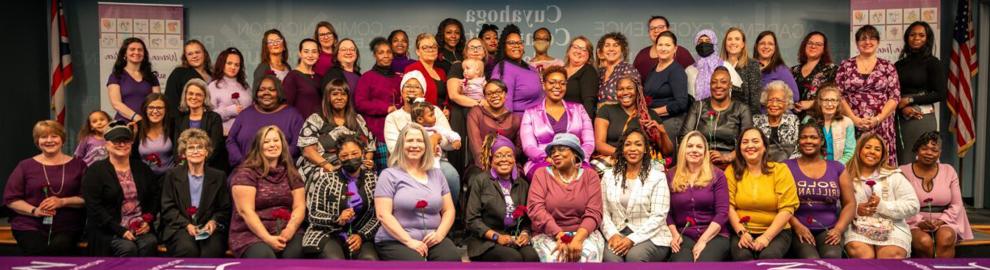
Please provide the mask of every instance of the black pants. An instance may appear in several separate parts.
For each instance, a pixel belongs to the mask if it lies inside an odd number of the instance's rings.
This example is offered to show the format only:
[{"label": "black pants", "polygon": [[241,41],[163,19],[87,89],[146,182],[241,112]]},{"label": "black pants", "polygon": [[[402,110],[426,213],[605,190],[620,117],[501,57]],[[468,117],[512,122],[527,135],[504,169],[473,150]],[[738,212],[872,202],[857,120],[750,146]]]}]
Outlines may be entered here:
[{"label": "black pants", "polygon": [[434,246],[430,247],[425,258],[419,255],[416,251],[409,248],[397,241],[387,241],[380,243],[376,243],[376,245],[380,258],[387,261],[421,261],[425,260],[430,261],[460,261],[461,258],[458,250],[452,241],[448,238],[444,238],[441,242]]},{"label": "black pants", "polygon": [[504,262],[539,262],[539,257],[535,250],[531,245],[522,247],[510,247],[498,245],[497,244],[480,255],[469,258],[473,261]]},{"label": "black pants", "polygon": [[[729,246],[729,238],[722,236],[716,236],[710,240],[702,251],[697,261],[702,262],[719,262],[724,261],[727,256],[730,249]],[[671,261],[676,262],[694,262],[693,251],[692,251],[696,243],[693,239],[686,237],[682,237],[683,240],[680,246],[680,252],[672,254]]]},{"label": "black pants", "polygon": [[154,256],[157,252],[158,239],[155,234],[149,232],[136,237],[135,240],[127,240],[116,236],[111,242],[111,249],[115,257],[145,257]]},{"label": "black pants", "polygon": [[302,243],[302,233],[297,233],[286,245],[284,249],[280,252],[277,252],[267,244],[263,242],[259,242],[248,246],[242,254],[241,258],[303,258]]},{"label": "black pants", "polygon": [[606,262],[659,262],[666,261],[671,253],[670,247],[656,245],[651,241],[647,240],[647,241],[635,245],[627,252],[625,256],[619,256],[612,252],[612,250],[606,245],[603,260]]},{"label": "black pants", "polygon": [[341,238],[334,235],[323,239],[320,244],[321,250],[318,256],[324,259],[330,259],[339,260],[352,259],[374,261],[378,260],[378,255],[375,249],[374,244],[366,240],[363,241],[358,251],[354,253],[349,252],[347,243]]},{"label": "black pants", "polygon": [[27,231],[13,230],[12,233],[22,253],[27,256],[69,256],[78,255],[76,247],[82,234],[78,231],[53,232],[50,238],[47,230],[41,231]]},{"label": "black pants", "polygon": [[803,243],[799,240],[796,234],[792,232],[791,254],[796,258],[803,259],[815,259],[824,258],[828,259],[833,258],[842,258],[842,246],[838,245],[829,245],[825,243],[828,231],[824,231],[814,234],[815,240],[815,246],[809,244]]},{"label": "black pants", "polygon": [[[730,251],[733,261],[746,261],[756,259],[783,259],[791,245],[792,238],[792,234],[790,230],[784,230],[779,233],[763,250],[758,252],[748,249],[738,247],[739,237],[735,235],[732,235],[730,241]],[[754,240],[761,235],[759,234],[751,234]]]},{"label": "black pants", "polygon": [[175,232],[171,238],[167,241],[168,252],[171,256],[178,257],[223,258],[227,249],[227,238],[226,234],[218,230],[208,238],[203,240],[197,241],[184,230],[180,230]]}]

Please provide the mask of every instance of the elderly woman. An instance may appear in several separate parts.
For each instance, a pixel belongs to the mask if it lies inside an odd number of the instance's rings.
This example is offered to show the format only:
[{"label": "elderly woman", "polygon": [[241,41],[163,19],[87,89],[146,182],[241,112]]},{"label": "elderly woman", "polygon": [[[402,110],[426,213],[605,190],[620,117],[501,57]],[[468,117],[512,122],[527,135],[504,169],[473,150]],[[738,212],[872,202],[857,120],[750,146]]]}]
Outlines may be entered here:
[{"label": "elderly woman", "polygon": [[897,106],[898,122],[898,160],[902,163],[914,162],[915,156],[905,148],[915,145],[914,140],[920,137],[920,133],[939,129],[939,122],[936,112],[940,109],[937,103],[944,102],[948,84],[945,65],[935,55],[935,47],[936,37],[930,25],[923,21],[912,22],[903,35],[904,43],[899,59],[895,64],[903,95],[900,99]]},{"label": "elderly woman", "polygon": [[82,158],[74,158],[63,153],[61,149],[67,137],[63,127],[55,121],[43,120],[35,124],[32,131],[33,140],[41,153],[18,163],[9,177],[4,188],[3,204],[14,211],[9,220],[12,232],[18,246],[24,255],[32,256],[75,255],[75,247],[82,234],[80,225],[85,222],[84,203],[80,190],[86,165]]},{"label": "elderly woman", "polygon": [[760,100],[766,111],[764,114],[758,114],[753,116],[753,125],[758,128],[765,134],[767,134],[767,148],[769,161],[780,162],[797,156],[798,127],[799,123],[796,115],[790,112],[793,107],[794,101],[792,100],[793,94],[788,85],[781,81],[775,81],[768,84],[765,89],[761,94]]},{"label": "elderly woman", "polygon": [[[658,63],[645,74],[643,96],[652,99],[647,107],[658,115],[665,126],[678,127],[683,124],[685,114],[690,107],[693,98],[688,95],[688,81],[684,67],[675,61],[675,53],[678,49],[676,36],[671,32],[663,32],[656,37],[654,49]],[[672,140],[677,140],[681,134],[673,133],[668,136]],[[680,130],[675,128],[675,132]]]},{"label": "elderly woman", "polygon": [[358,47],[354,40],[349,38],[345,38],[339,41],[334,48],[333,66],[329,68],[325,74],[321,75],[320,82],[320,90],[325,89],[327,84],[334,80],[343,80],[352,90],[357,88],[357,84],[361,76],[361,69],[359,65],[360,60]]},{"label": "elderly woman", "polygon": [[[733,65],[728,60],[723,60],[723,56],[727,56],[724,51],[721,55],[714,49],[718,42],[718,38],[714,31],[707,29],[703,29],[696,34],[694,40],[696,44],[696,51],[700,58],[691,66],[685,67],[685,72],[687,76],[687,88],[688,94],[696,100],[702,100],[711,96],[710,81],[715,69],[721,66],[725,66],[730,75],[731,83],[731,87],[739,87],[743,82]],[[733,100],[737,100],[740,97],[732,96]]]},{"label": "elderly woman", "polygon": [[465,220],[467,224],[468,238],[466,239],[468,254],[472,261],[538,261],[538,257],[530,242],[530,219],[525,215],[530,183],[519,174],[515,159],[516,146],[510,139],[502,135],[492,134],[485,137],[483,146],[490,150],[482,153],[477,160],[484,160],[481,172],[472,176],[469,186],[469,193],[467,199]]},{"label": "elderly woman", "polygon": [[152,93],[146,97],[140,111],[143,118],[138,121],[136,127],[134,145],[132,148],[132,157],[141,160],[151,168],[156,177],[160,177],[175,164],[175,150],[174,146],[175,142],[172,138],[173,134],[173,120],[171,116],[167,114],[165,99],[164,94]]},{"label": "elderly woman", "polygon": [[180,103],[180,96],[183,90],[182,88],[190,79],[200,79],[206,81],[210,81],[213,70],[209,53],[203,43],[196,39],[192,39],[185,42],[183,46],[183,51],[180,65],[175,67],[169,74],[166,85],[165,91],[167,103],[172,105],[168,108],[170,115],[178,115],[177,105]]},{"label": "elderly woman", "polygon": [[514,113],[523,113],[528,109],[537,106],[543,99],[544,93],[541,87],[541,75],[529,68],[527,63],[522,59],[525,52],[525,47],[519,28],[512,23],[503,29],[498,42],[499,49],[495,59],[496,64],[490,74],[489,79],[497,79],[502,81],[507,85],[506,106]]},{"label": "elderly woman", "polygon": [[86,227],[86,237],[90,256],[145,257],[154,255],[158,241],[151,225],[158,213],[161,202],[159,198],[161,184],[149,167],[131,156],[131,150],[134,139],[132,132],[126,125],[114,125],[103,135],[107,142],[108,158],[94,163],[85,172],[82,183],[82,194],[85,201],[87,218]]},{"label": "elderly woman", "polygon": [[745,104],[729,99],[731,86],[729,68],[720,66],[712,73],[710,85],[711,97],[694,103],[689,111],[681,132],[682,135],[694,130],[700,131],[706,138],[709,148],[709,157],[716,166],[724,168],[734,161],[736,157],[735,149],[738,142],[737,140],[742,131],[753,126],[750,110]]},{"label": "elderly woman", "polygon": [[376,171],[365,165],[369,162],[363,142],[353,135],[344,135],[335,139],[335,144],[340,148],[336,155],[339,156],[340,169],[324,172],[322,177],[306,180],[306,200],[309,225],[302,239],[303,251],[327,259],[346,259],[377,260],[378,257],[371,242],[373,234],[379,225],[371,195],[373,195],[377,181]]},{"label": "elderly woman", "polygon": [[246,159],[233,173],[230,178],[231,192],[235,208],[229,234],[229,243],[235,257],[242,258],[301,258],[303,254],[301,245],[302,234],[298,231],[305,216],[306,206],[304,184],[293,163],[288,151],[288,144],[285,136],[277,126],[270,125],[258,129]]},{"label": "elderly woman", "polygon": [[[393,111],[386,118],[384,130],[385,141],[390,152],[395,153],[399,140],[399,136],[401,132],[406,126],[415,122],[412,116],[414,105],[418,103],[417,100],[423,100],[425,86],[422,82],[426,80],[422,73],[414,70],[404,74],[401,84],[402,88],[403,98],[406,101],[400,110]],[[449,161],[443,158],[441,153],[441,160],[439,163],[439,167],[448,184],[453,198],[459,198],[461,187],[459,172],[453,167]],[[438,106],[427,103],[426,105],[432,106],[433,117],[435,122],[431,129],[450,131],[450,125],[442,110]],[[440,141],[440,148],[444,151],[454,150],[455,142],[445,139]]]},{"label": "elderly woman", "polygon": [[[467,116],[468,138],[468,143],[470,147],[471,155],[474,159],[474,165],[477,169],[486,167],[485,161],[479,157],[488,150],[482,146],[484,138],[489,134],[498,134],[507,138],[513,143],[518,142],[518,132],[522,118],[513,114],[505,105],[507,87],[501,80],[491,80],[485,85],[484,92],[486,103],[471,109]],[[513,154],[518,154],[515,150]]]},{"label": "elderly woman", "polygon": [[598,42],[598,60],[600,64],[598,70],[600,77],[600,84],[598,92],[598,100],[600,104],[608,104],[617,102],[617,91],[619,79],[628,76],[633,76],[638,78],[640,75],[633,65],[626,61],[629,49],[626,37],[621,32],[611,32],[601,37]]},{"label": "elderly woman", "polygon": [[565,101],[582,104],[589,115],[589,119],[595,119],[594,113],[597,111],[597,98],[599,83],[599,76],[594,64],[594,46],[585,36],[578,36],[570,41],[565,57],[565,62],[564,66],[567,72],[568,82],[564,98]]},{"label": "elderly woman", "polygon": [[[211,94],[207,99],[208,106],[213,111],[220,115],[223,122],[223,135],[227,135],[237,115],[249,106],[252,102],[252,97],[243,67],[243,56],[238,49],[232,47],[221,52],[217,59],[216,69],[213,72],[213,79],[209,81],[206,91]],[[219,142],[213,145],[221,145]]]},{"label": "elderly woman", "polygon": [[282,82],[282,87],[286,104],[290,105],[300,112],[300,115],[309,115],[319,110],[320,100],[320,86],[321,78],[314,72],[314,66],[318,58],[319,52],[319,46],[318,42],[312,39],[307,38],[300,41],[298,53],[299,60],[297,66],[286,75]]},{"label": "elderly woman", "polygon": [[326,181],[342,164],[338,156],[341,147],[337,142],[342,136],[349,136],[360,142],[364,149],[360,164],[367,169],[374,169],[374,154],[377,148],[375,138],[368,130],[363,117],[355,112],[352,104],[348,85],[345,81],[338,79],[331,82],[324,87],[323,100],[320,111],[309,116],[299,134],[298,145],[302,150],[302,157],[296,163],[306,183],[319,179]]},{"label": "elderly woman", "polygon": [[786,255],[791,245],[792,237],[789,221],[798,207],[799,200],[794,179],[786,165],[769,160],[765,135],[758,128],[748,128],[740,136],[740,141],[736,148],[736,158],[726,172],[729,194],[729,221],[736,234],[730,238],[730,253],[734,261],[741,261],[759,259],[781,259]]},{"label": "elderly woman", "polygon": [[275,125],[281,130],[289,131],[287,136],[288,152],[293,158],[299,155],[296,147],[298,131],[302,129],[304,120],[296,109],[286,104],[279,80],[274,76],[265,76],[256,87],[255,92],[254,105],[247,108],[239,114],[231,128],[226,141],[226,147],[228,152],[230,165],[234,168],[244,160],[255,138],[256,131],[268,125]]},{"label": "elderly woman", "polygon": [[844,165],[834,160],[823,159],[822,150],[825,142],[822,130],[815,122],[801,125],[799,136],[799,145],[800,157],[784,161],[794,178],[799,199],[801,205],[789,221],[794,235],[792,240],[791,253],[801,259],[838,258],[842,257],[841,237],[846,228],[837,226],[841,197],[839,185],[839,178],[844,169]]},{"label": "elderly woman", "polygon": [[226,175],[223,171],[206,166],[207,157],[213,152],[213,143],[207,133],[199,129],[194,128],[183,131],[177,140],[179,156],[187,162],[183,165],[168,170],[162,180],[161,223],[163,227],[162,238],[167,245],[170,255],[177,257],[195,257],[216,258],[223,257],[227,249],[227,233],[225,229],[229,224],[232,205],[226,179]]},{"label": "elderly woman", "polygon": [[381,259],[386,260],[421,261],[459,261],[460,257],[453,242],[446,237],[454,221],[454,204],[447,184],[441,171],[433,166],[433,146],[427,138],[427,131],[417,123],[410,123],[403,128],[397,139],[396,149],[389,159],[391,167],[382,171],[374,195],[376,216],[382,225],[373,239]]},{"label": "elderly woman", "polygon": [[795,111],[799,112],[803,114],[812,109],[815,103],[818,91],[827,84],[834,82],[837,65],[832,62],[827,38],[824,33],[817,31],[813,31],[805,36],[799,48],[798,57],[799,64],[791,67],[791,72],[796,82],[798,89],[798,101],[795,105]]},{"label": "elderly woman", "polygon": [[448,98],[446,84],[447,77],[444,69],[438,65],[441,60],[438,59],[438,44],[434,35],[424,33],[417,36],[415,44],[416,48],[416,53],[419,57],[419,61],[407,66],[404,72],[409,73],[413,71],[417,71],[422,74],[424,78],[428,77],[430,79],[418,82],[423,85],[424,96],[427,102],[439,106],[446,106]]},{"label": "elderly woman", "polygon": [[880,136],[886,144],[884,149],[889,152],[885,155],[888,159],[884,162],[892,166],[897,164],[896,141],[894,116],[900,97],[900,85],[897,71],[891,62],[877,57],[877,50],[879,43],[879,32],[871,24],[858,28],[855,34],[856,44],[860,54],[842,62],[836,74],[836,82],[842,90],[842,114],[850,118],[856,126],[858,133],[873,132]]},{"label": "elderly woman", "polygon": [[363,74],[358,82],[358,87],[354,92],[354,110],[365,119],[367,128],[375,138],[376,151],[374,151],[376,171],[380,171],[387,167],[387,160],[389,152],[385,142],[385,137],[383,132],[385,120],[388,114],[396,110],[402,103],[399,83],[401,79],[392,68],[392,62],[393,54],[388,42],[380,37],[371,41],[370,46],[375,58],[375,65],[372,70]]},{"label": "elderly woman", "polygon": [[140,38],[132,37],[124,40],[116,56],[112,71],[107,81],[107,95],[113,108],[116,112],[115,120],[122,120],[135,122],[142,119],[140,107],[146,96],[152,93],[161,93],[158,78],[153,72],[149,54],[144,42]]},{"label": "elderly woman", "polygon": [[973,234],[961,196],[958,177],[951,165],[939,162],[942,146],[939,133],[935,131],[929,131],[916,140],[913,151],[918,157],[915,162],[901,166],[901,171],[912,185],[919,200],[923,200],[919,213],[906,221],[911,228],[913,237],[912,248],[916,257],[927,257],[950,258],[955,257],[956,244],[961,240],[973,240]]},{"label": "elderly woman", "polygon": [[[594,151],[595,143],[593,126],[582,105],[564,101],[563,98],[567,83],[565,68],[555,66],[546,69],[543,78],[543,84],[545,95],[544,101],[531,108],[527,109],[523,115],[520,128],[520,140],[528,160],[524,166],[527,177],[531,179],[535,171],[549,164],[547,152],[539,150],[546,148],[556,134],[569,133],[579,138],[579,143],[586,154]],[[587,162],[589,157],[582,154],[582,161]]]},{"label": "elderly woman", "polygon": [[601,181],[603,203],[601,232],[608,240],[604,260],[610,262],[653,262],[666,261],[670,254],[671,234],[666,224],[670,203],[670,191],[667,186],[667,181],[663,165],[654,158],[653,147],[644,132],[637,129],[631,129],[625,132],[614,155],[616,163],[612,168],[605,170]]},{"label": "elderly woman", "polygon": [[819,89],[811,109],[803,122],[815,121],[822,127],[823,137],[826,143],[824,151],[825,159],[838,161],[844,165],[853,158],[856,142],[855,126],[851,119],[839,113],[840,104],[842,97],[840,88],[833,84],[828,84]]},{"label": "elderly woman", "polygon": [[867,133],[858,140],[854,159],[849,162],[844,174],[840,178],[840,192],[843,197],[843,209],[838,226],[846,227],[851,224],[851,229],[845,231],[844,238],[845,250],[850,258],[863,259],[902,259],[910,256],[912,244],[912,234],[906,221],[919,213],[920,202],[912,185],[903,175],[899,169],[888,166],[887,145],[879,135],[874,133]]},{"label": "elderly woman", "polygon": [[751,58],[746,51],[746,36],[742,29],[735,27],[730,27],[726,32],[721,49],[721,54],[725,61],[725,65],[738,74],[738,76],[734,76],[733,81],[732,98],[748,107],[752,113],[760,110],[759,98],[762,88],[761,79],[762,75],[758,61]]},{"label": "elderly woman", "polygon": [[602,222],[602,203],[601,182],[597,174],[582,167],[581,163],[586,153],[576,135],[568,133],[560,133],[555,136],[553,141],[545,146],[545,151],[552,161],[551,165],[537,170],[532,178],[528,198],[528,214],[533,223],[532,228],[535,235],[532,241],[541,262],[602,262],[606,241],[598,230]]},{"label": "elderly woman", "polygon": [[667,171],[669,184],[671,190],[670,203],[671,207],[666,223],[672,236],[670,247],[672,251],[671,262],[694,262],[698,261],[713,262],[721,261],[729,255],[729,230],[726,225],[729,209],[729,196],[724,172],[713,165],[709,157],[708,144],[703,134],[697,131],[692,131],[687,134],[679,145],[679,150],[676,157],[679,162],[671,170]]},{"label": "elderly woman", "polygon": [[604,105],[599,108],[595,121],[595,140],[596,160],[603,161],[605,166],[610,167],[615,163],[615,154],[622,144],[622,138],[629,130],[638,129],[644,134],[652,153],[663,155],[673,152],[673,145],[668,135],[660,117],[655,111],[646,109],[647,105],[641,88],[638,82],[638,77],[628,75],[619,79],[617,90],[617,97],[618,103]]},{"label": "elderly woman", "polygon": [[[184,86],[179,107],[180,114],[174,119],[173,130],[171,135],[171,139],[178,147],[178,141],[184,131],[193,128],[199,129],[205,131],[210,141],[211,147],[215,146],[222,146],[225,142],[223,130],[223,124],[221,115],[213,111],[212,104],[208,103],[211,98],[211,92],[208,91],[208,87],[206,82],[200,79],[192,79]],[[210,167],[223,171],[228,168],[227,152],[225,148],[220,147],[218,148],[212,148],[207,158],[207,162]],[[177,156],[183,156],[182,151],[175,151]]]}]

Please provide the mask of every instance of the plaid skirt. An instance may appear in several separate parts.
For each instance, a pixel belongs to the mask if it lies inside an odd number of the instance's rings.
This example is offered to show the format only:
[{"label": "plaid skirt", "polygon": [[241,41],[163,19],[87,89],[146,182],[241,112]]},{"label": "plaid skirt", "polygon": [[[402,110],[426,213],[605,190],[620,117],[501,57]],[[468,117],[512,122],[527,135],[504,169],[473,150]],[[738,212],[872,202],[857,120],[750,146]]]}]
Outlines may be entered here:
[{"label": "plaid skirt", "polygon": [[376,151],[374,157],[375,168],[377,173],[379,173],[388,167],[388,160],[389,154],[387,146],[384,142],[378,142]]}]

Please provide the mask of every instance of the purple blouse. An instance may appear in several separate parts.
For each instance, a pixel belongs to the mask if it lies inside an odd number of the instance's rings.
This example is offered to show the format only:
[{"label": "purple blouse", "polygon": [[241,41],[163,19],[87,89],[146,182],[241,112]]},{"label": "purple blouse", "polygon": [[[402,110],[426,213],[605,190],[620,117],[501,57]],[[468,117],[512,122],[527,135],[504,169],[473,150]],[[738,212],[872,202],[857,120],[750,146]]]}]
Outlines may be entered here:
[{"label": "purple blouse", "polygon": [[[289,174],[285,167],[281,165],[269,171],[268,175],[261,175],[261,170],[242,167],[236,168],[230,178],[231,186],[243,185],[256,188],[256,194],[254,199],[255,211],[265,228],[271,234],[275,234],[277,222],[272,214],[276,209],[283,208],[291,212],[293,203],[292,190],[304,188],[304,184],[298,174]],[[235,209],[232,216],[229,233],[229,244],[236,257],[240,257],[247,247],[255,243],[263,242],[260,238],[251,231],[241,215]],[[280,230],[286,226],[286,222],[282,222]]]},{"label": "purple blouse", "polygon": [[297,139],[303,126],[304,120],[294,108],[287,106],[277,111],[268,113],[259,111],[255,106],[251,106],[243,110],[235,120],[231,128],[227,138],[226,145],[229,157],[229,161],[232,166],[237,166],[244,158],[250,149],[251,145],[258,130],[265,126],[272,125],[276,125],[285,134],[290,153],[294,157],[298,157]]},{"label": "purple blouse", "polygon": [[[32,158],[28,158],[19,162],[9,177],[5,186],[3,196],[3,205],[8,205],[15,201],[22,200],[31,205],[38,206],[44,199],[43,186],[50,181],[50,195],[63,198],[77,196],[81,196],[82,177],[87,165],[81,158],[74,158],[64,165],[45,166]],[[84,208],[74,208],[66,207],[57,210],[54,218],[52,230],[56,232],[82,230],[82,225],[85,221],[85,215]],[[42,225],[42,219],[18,214],[12,214],[9,220],[12,229],[19,231],[31,231],[48,230],[48,225]]]},{"label": "purple blouse", "polygon": [[[700,237],[712,222],[722,225],[719,235],[729,237],[728,225],[729,195],[725,176],[723,171],[713,167],[713,178],[707,186],[688,188],[681,192],[670,192],[670,209],[667,219],[667,225],[674,224],[679,231],[683,232],[683,236],[696,240]],[[674,176],[674,170],[668,170],[667,177],[668,184],[672,187]],[[696,225],[685,229],[688,216],[695,219]]]},{"label": "purple blouse", "polygon": [[[429,232],[437,229],[441,221],[440,211],[443,203],[442,197],[450,193],[449,187],[440,169],[432,169],[427,172],[427,184],[423,184],[417,181],[403,169],[396,167],[392,167],[381,171],[375,191],[374,198],[388,198],[392,199],[393,214],[401,226],[409,235],[413,239],[422,240]],[[382,227],[375,235],[374,242],[379,243],[387,241],[398,241]],[[423,208],[415,208],[420,201],[425,201],[427,205]]]},{"label": "purple blouse", "polygon": [[320,110],[321,108],[320,78],[317,74],[308,75],[296,70],[291,70],[282,83],[285,97],[287,104],[295,108],[299,111],[300,115],[308,116]]},{"label": "purple blouse", "polygon": [[[546,156],[544,149],[553,139],[556,133],[545,111],[545,102],[539,102],[524,112],[519,129],[519,137],[525,153],[529,160],[526,164],[524,170],[528,172],[538,162],[545,160]],[[566,114],[568,114],[566,124],[566,132],[573,134],[579,138],[581,142],[581,146],[585,153],[585,161],[589,161],[590,155],[586,154],[594,152],[594,130],[591,121],[582,104],[566,102],[564,102]]]},{"label": "purple blouse", "polygon": [[391,71],[398,73],[403,73],[406,67],[411,64],[417,62],[417,60],[409,58],[407,52],[407,55],[395,55],[391,64]]},{"label": "purple blouse", "polygon": [[[539,75],[536,72],[524,67],[515,64],[507,60],[495,65],[491,75],[491,79],[500,79],[507,85],[507,91],[504,106],[514,112],[519,113],[526,111],[526,109],[534,107],[543,101],[544,94]],[[504,66],[504,72],[499,70]]]},{"label": "purple blouse", "polygon": [[[122,72],[118,75],[111,74],[108,79],[106,86],[114,84],[119,85],[121,101],[134,112],[139,112],[144,99],[152,92],[152,88],[160,85],[157,77],[153,76],[142,78],[142,81],[138,82],[126,72]],[[121,115],[118,111],[115,116],[115,120],[129,120],[129,116]]]},{"label": "purple blouse", "polygon": [[779,80],[784,82],[789,87],[793,94],[792,97],[793,101],[796,102],[800,100],[800,96],[799,89],[796,82],[794,77],[789,68],[785,65],[779,65],[772,70],[768,71],[763,71],[761,79],[761,89],[766,87],[771,82]]},{"label": "purple blouse", "polygon": [[107,159],[108,153],[105,147],[106,141],[100,136],[87,136],[83,141],[79,143],[74,153],[74,157],[82,159],[86,164],[88,166],[97,161]]},{"label": "purple blouse", "polygon": [[[837,161],[831,160],[826,160],[826,168],[825,173],[822,177],[815,179],[811,178],[803,173],[799,167],[796,159],[791,159],[783,162],[790,170],[795,181],[800,202],[800,206],[793,216],[799,220],[803,225],[813,232],[817,233],[833,227],[837,221],[839,210],[839,204],[841,200],[839,186],[839,178],[844,170],[844,165]],[[809,217],[815,220],[808,220]]]}]

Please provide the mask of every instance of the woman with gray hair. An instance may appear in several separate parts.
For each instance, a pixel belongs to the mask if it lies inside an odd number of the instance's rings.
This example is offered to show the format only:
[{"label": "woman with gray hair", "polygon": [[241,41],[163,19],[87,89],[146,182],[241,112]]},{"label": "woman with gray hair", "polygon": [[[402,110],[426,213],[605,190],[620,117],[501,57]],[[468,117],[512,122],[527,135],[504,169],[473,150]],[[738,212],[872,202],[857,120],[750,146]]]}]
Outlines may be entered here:
[{"label": "woman with gray hair", "polygon": [[[188,81],[183,88],[178,109],[180,113],[174,120],[172,139],[173,142],[178,142],[182,134],[187,130],[191,128],[196,128],[205,131],[210,141],[210,146],[223,145],[225,141],[223,134],[223,121],[220,115],[213,111],[213,106],[209,101],[211,97],[207,84],[204,80],[196,78]],[[227,150],[221,147],[215,151],[211,151],[207,158],[207,166],[225,171],[228,169],[227,162]],[[174,153],[183,154],[179,150]]]},{"label": "woman with gray hair", "polygon": [[426,131],[420,124],[410,123],[401,130],[396,141],[395,149],[389,158],[389,168],[382,171],[375,189],[374,196],[375,212],[382,225],[373,239],[381,260],[424,261],[459,261],[460,257],[453,242],[446,237],[454,222],[455,213],[451,191],[443,174],[439,168],[434,167],[434,152]]},{"label": "woman with gray hair", "polygon": [[799,122],[797,116],[790,112],[794,105],[793,96],[793,92],[785,82],[777,80],[769,83],[761,94],[760,101],[766,113],[753,115],[753,125],[761,130],[767,137],[767,149],[770,161],[779,162],[798,156],[797,145]]},{"label": "woman with gray hair", "polygon": [[[178,145],[177,155],[186,163],[167,171],[162,181],[162,207],[161,218],[163,242],[167,244],[169,255],[177,257],[207,257],[217,258],[222,257],[227,248],[227,233],[225,229],[229,224],[232,205],[230,193],[226,185],[226,174],[222,171],[206,165],[207,158],[213,154],[215,144],[205,131],[197,128],[184,130],[177,139]],[[193,78],[191,82],[203,80]]]}]

